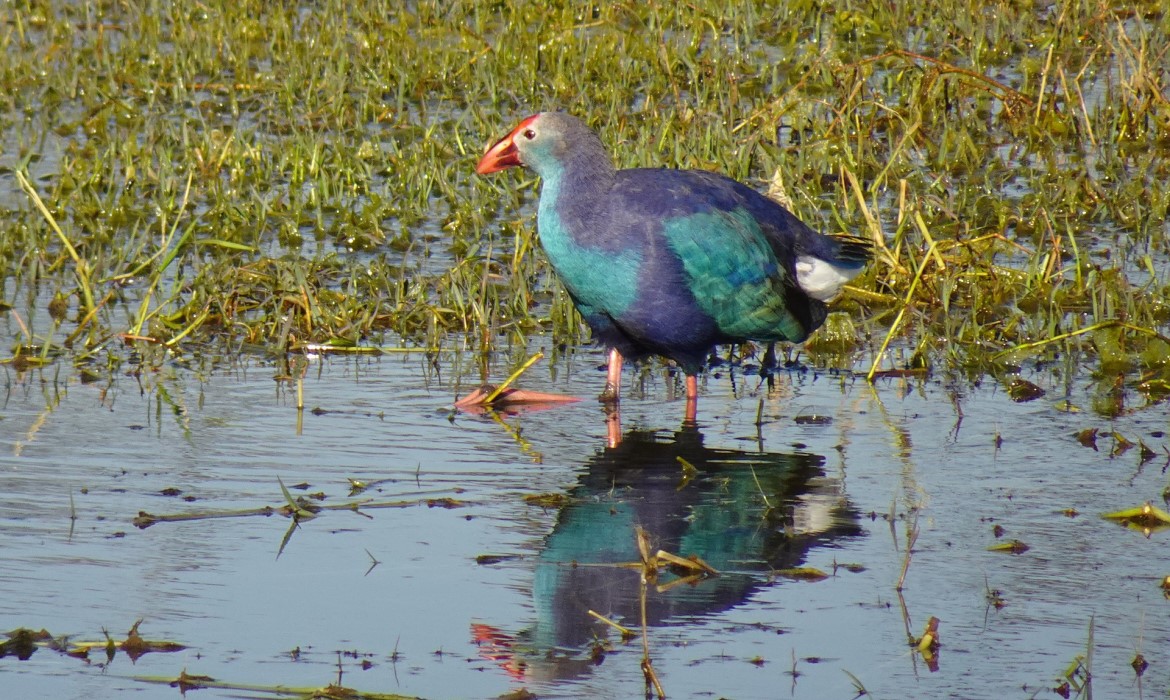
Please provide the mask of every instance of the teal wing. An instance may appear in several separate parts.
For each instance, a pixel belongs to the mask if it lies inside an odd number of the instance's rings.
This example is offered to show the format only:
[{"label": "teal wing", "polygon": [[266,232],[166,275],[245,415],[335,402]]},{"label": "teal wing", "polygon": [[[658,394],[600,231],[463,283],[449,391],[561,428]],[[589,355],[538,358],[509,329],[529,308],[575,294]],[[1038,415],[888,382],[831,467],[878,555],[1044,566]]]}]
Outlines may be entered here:
[{"label": "teal wing", "polygon": [[789,271],[781,265],[760,224],[745,208],[713,209],[672,219],[664,225],[664,234],[668,245],[681,262],[691,291],[700,308],[713,319],[726,337],[765,341],[782,340],[797,342],[804,340],[815,326],[809,317],[809,301],[798,289]]}]

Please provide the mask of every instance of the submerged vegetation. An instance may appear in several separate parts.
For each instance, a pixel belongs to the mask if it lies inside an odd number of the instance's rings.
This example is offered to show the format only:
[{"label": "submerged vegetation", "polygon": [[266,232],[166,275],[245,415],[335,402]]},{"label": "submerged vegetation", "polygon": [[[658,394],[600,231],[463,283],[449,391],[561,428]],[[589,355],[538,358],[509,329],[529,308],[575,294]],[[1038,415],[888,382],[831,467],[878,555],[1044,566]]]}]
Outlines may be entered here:
[{"label": "submerged vegetation", "polygon": [[388,2],[210,3],[17,0],[0,22],[0,291],[7,361],[116,368],[129,358],[155,365],[171,352],[264,350],[278,354],[312,344],[435,347],[457,343],[488,350],[550,332],[556,345],[587,336],[536,245],[532,180],[475,178],[472,167],[483,145],[522,115],[542,109],[568,109],[596,126],[622,166],[655,165],[717,169],[769,191],[818,229],[867,235],[880,245],[877,260],[837,307],[850,313],[809,344],[816,361],[896,371],[941,369],[1004,380],[1030,358],[1053,367],[1089,360],[1109,397],[1129,386],[1158,401],[1170,392],[1167,267],[1170,256],[1170,102],[1167,98],[1170,16],[1160,2],[898,3],[671,3]]}]

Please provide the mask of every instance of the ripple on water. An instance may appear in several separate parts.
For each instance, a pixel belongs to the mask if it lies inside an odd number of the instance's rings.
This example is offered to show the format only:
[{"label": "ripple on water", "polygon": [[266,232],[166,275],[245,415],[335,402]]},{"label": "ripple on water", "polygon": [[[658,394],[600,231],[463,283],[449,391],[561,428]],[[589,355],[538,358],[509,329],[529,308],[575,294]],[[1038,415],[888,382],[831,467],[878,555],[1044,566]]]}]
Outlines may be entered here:
[{"label": "ripple on water", "polygon": [[[671,695],[773,697],[778,686],[794,697],[849,697],[854,691],[847,670],[877,696],[1005,697],[1050,687],[1086,645],[1090,616],[1095,620],[1094,681],[1101,695],[1131,695],[1135,648],[1152,660],[1146,687],[1167,687],[1170,665],[1159,657],[1170,632],[1157,579],[1166,574],[1161,532],[1149,538],[1098,519],[1098,514],[1156,498],[1165,484],[1159,469],[1082,447],[1071,435],[1100,420],[1058,412],[1042,401],[1018,405],[991,389],[968,389],[958,421],[950,393],[936,382],[868,387],[843,376],[783,373],[770,394],[751,379],[706,378],[697,429],[681,426],[682,407],[660,375],[631,390],[623,405],[622,445],[607,449],[595,355],[574,371],[532,371],[523,379],[533,388],[587,397],[580,403],[495,419],[446,411],[456,391],[423,374],[414,360],[325,359],[304,384],[308,410],[299,420],[290,396],[263,367],[201,377],[179,371],[167,386],[170,404],[154,393],[120,390],[112,404],[91,387],[72,383],[53,394],[17,388],[5,403],[0,466],[1,619],[5,628],[25,626],[98,642],[104,628],[119,638],[140,617],[144,636],[186,644],[186,653],[146,655],[132,666],[119,657],[107,674],[42,649],[26,663],[4,658],[6,690],[68,697],[122,692],[173,697],[173,690],[142,685],[128,676],[200,673],[235,682],[319,686],[335,680],[337,651],[349,651],[344,682],[360,689],[437,697],[496,696],[522,684],[547,697],[628,696],[641,692],[640,642],[625,643],[584,613],[588,608],[637,627],[639,612],[637,573],[611,565],[637,559],[632,530],[644,526],[660,547],[705,557],[726,573],[716,579],[653,590],[647,607],[654,664]],[[369,485],[358,498],[403,502],[406,507],[324,512],[294,528],[283,515],[223,518],[132,527],[133,516],[282,505],[279,479],[297,496],[323,495],[325,505],[348,501],[351,477]],[[906,644],[932,614],[942,619],[940,669],[932,674]],[[1165,423],[1163,408],[1112,421],[1111,428],[1161,446],[1148,426]],[[1021,556],[988,552],[996,524],[1031,548]],[[902,569],[907,525],[917,518],[919,534],[901,598],[893,588]],[[811,565],[834,575],[816,584],[771,575],[770,570]],[[986,587],[999,588],[1007,607],[989,608]],[[588,653],[597,640],[606,640],[603,664]],[[565,497],[543,504],[524,501],[532,493]],[[763,396],[765,424],[756,431],[757,396]],[[679,456],[697,469],[688,477]]]}]

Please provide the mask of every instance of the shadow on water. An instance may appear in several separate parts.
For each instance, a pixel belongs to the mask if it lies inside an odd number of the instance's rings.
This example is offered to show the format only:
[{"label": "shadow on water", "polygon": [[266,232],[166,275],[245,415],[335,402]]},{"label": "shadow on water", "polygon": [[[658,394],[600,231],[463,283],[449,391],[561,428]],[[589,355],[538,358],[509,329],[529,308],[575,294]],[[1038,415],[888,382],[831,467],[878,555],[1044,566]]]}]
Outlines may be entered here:
[{"label": "shadow on water", "polygon": [[649,533],[653,547],[685,557],[695,555],[719,571],[719,575],[672,586],[673,575],[662,572],[646,598],[645,621],[648,628],[668,626],[693,618],[717,614],[746,602],[758,588],[773,584],[773,571],[801,566],[811,549],[863,534],[857,515],[839,481],[825,475],[823,456],[809,453],[783,453],[706,447],[700,429],[686,424],[676,432],[630,429],[617,444],[602,449],[586,462],[536,560],[532,587],[536,619],[529,628],[513,635],[479,623],[471,629],[484,657],[492,659],[517,679],[544,682],[577,678],[602,661],[611,628],[590,614],[591,610],[632,629],[641,627],[640,566],[618,566],[640,561],[635,531],[639,526]]}]

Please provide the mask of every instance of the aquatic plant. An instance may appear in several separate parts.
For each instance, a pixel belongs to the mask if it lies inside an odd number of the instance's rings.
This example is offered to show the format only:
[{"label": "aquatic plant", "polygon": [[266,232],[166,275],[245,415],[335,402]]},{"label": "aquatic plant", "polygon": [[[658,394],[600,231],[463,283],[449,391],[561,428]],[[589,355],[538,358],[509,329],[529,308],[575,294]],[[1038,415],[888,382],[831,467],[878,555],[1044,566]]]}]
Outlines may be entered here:
[{"label": "aquatic plant", "polygon": [[814,343],[813,361],[889,371],[936,369],[970,377],[1011,375],[1023,363],[1088,362],[1098,374],[1158,402],[1167,394],[1167,286],[1170,108],[1166,95],[1170,18],[1158,2],[971,8],[954,0],[933,0],[929,8],[849,2],[723,5],[706,2],[534,6],[526,1],[393,4],[326,0],[310,8],[245,2],[205,5],[21,0],[6,14],[0,38],[0,308],[8,319],[4,360],[28,364],[68,361],[104,373],[131,358],[155,367],[170,353],[259,349],[279,354],[309,345],[506,348],[547,332],[555,345],[579,342],[587,334],[535,245],[534,187],[471,177],[485,141],[524,114],[547,108],[569,109],[599,129],[621,165],[715,168],[784,199],[800,217],[825,231],[866,235],[879,245],[879,258],[837,308],[852,317],[862,344]]}]

